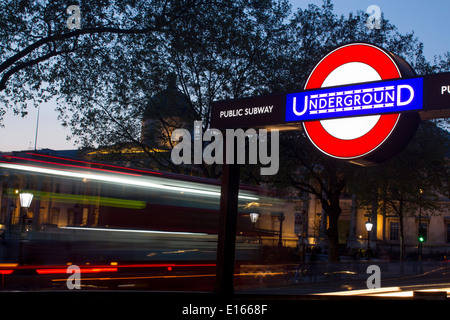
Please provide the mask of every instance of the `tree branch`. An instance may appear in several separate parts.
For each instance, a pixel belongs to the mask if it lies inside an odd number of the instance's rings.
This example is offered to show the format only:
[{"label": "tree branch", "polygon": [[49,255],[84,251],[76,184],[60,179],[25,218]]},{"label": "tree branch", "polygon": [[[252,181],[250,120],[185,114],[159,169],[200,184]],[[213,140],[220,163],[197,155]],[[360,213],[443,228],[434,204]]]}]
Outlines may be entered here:
[{"label": "tree branch", "polygon": [[[187,12],[195,7],[206,4],[211,0],[207,1],[203,1],[193,2],[192,4],[176,8],[171,12],[165,12],[158,17],[157,18],[154,26],[141,29],[123,29],[115,27],[95,27],[75,30],[67,33],[60,33],[51,35],[40,39],[17,53],[0,64],[0,74],[35,50],[49,43],[68,39],[82,35],[91,34],[111,33],[118,34],[144,34],[154,32],[170,32],[169,28],[166,29],[169,25],[183,16]],[[54,52],[49,54],[44,55],[39,58],[27,62],[21,67],[15,70],[17,71],[25,68],[27,63],[33,65],[57,55]],[[5,90],[6,88],[6,80],[15,72],[11,72],[14,68],[8,72],[8,76],[2,79],[0,87],[0,91]],[[167,9],[164,6],[164,11]]]},{"label": "tree branch", "polygon": [[[82,35],[89,34],[111,33],[122,34],[141,34],[153,32],[165,32],[161,29],[156,28],[134,29],[106,28],[89,28],[82,30],[77,30],[63,34],[57,34],[43,38],[37,41],[3,62],[0,66],[0,73],[4,71],[29,54],[40,47],[49,43],[61,40],[65,40]],[[4,74],[0,82],[0,91],[5,90],[7,80],[16,72],[29,66],[35,65],[48,59],[64,52],[55,50],[38,58],[29,61],[16,66],[12,68]]]},{"label": "tree branch", "polygon": [[26,62],[15,66],[6,72],[3,76],[0,81],[0,91],[6,89],[6,83],[11,76],[15,73],[23,69],[40,63],[53,57],[63,53],[70,52],[69,50],[57,51],[56,50],[47,54],[35,59]]},{"label": "tree branch", "polygon": [[0,72],[3,72],[13,64],[40,47],[50,42],[70,39],[70,38],[86,34],[114,33],[119,34],[140,34],[152,32],[159,31],[163,32],[163,30],[156,30],[156,28],[134,29],[125,29],[105,27],[98,28],[89,28],[77,30],[62,34],[56,34],[40,39],[24,49],[13,56],[4,61],[0,66]]}]

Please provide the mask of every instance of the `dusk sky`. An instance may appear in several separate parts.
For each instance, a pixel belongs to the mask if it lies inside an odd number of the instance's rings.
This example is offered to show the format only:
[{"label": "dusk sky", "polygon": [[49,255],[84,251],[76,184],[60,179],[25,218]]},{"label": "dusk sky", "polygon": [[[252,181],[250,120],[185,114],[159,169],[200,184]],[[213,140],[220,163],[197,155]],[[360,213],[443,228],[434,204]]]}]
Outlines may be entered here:
[{"label": "dusk sky", "polygon": [[[450,12],[450,0],[432,0],[426,1],[418,0],[334,0],[336,14],[346,14],[360,10],[365,11],[371,5],[379,6],[385,18],[398,27],[399,32],[404,33],[414,31],[419,40],[424,43],[424,52],[427,60],[432,62],[435,55],[443,55],[446,51],[450,51],[450,20],[448,16]],[[5,127],[0,129],[0,151],[23,150],[34,149],[37,117],[37,109],[30,107],[27,117],[14,116],[10,110],[5,116],[3,123]],[[57,118],[54,102],[40,105],[40,116],[37,143],[37,149],[47,148],[56,149],[72,149],[77,147],[72,140],[67,142],[66,138],[70,133],[70,129],[61,127],[61,123]],[[309,3],[321,5],[322,0],[307,1],[303,0],[290,0],[294,8],[306,8]]]}]

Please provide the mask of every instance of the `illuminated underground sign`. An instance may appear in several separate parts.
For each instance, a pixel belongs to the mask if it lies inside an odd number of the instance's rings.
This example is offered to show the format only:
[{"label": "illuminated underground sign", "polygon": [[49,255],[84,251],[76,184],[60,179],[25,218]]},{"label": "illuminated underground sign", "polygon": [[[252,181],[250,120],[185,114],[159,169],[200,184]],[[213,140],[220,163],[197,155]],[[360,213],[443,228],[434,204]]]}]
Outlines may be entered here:
[{"label": "illuminated underground sign", "polygon": [[343,117],[360,116],[384,113],[393,113],[416,110],[421,110],[423,106],[423,78],[414,78],[410,79],[386,81],[378,83],[368,83],[357,85],[306,91],[286,95],[286,121],[304,121]]},{"label": "illuminated underground sign", "polygon": [[315,148],[330,157],[362,165],[369,165],[382,162],[392,157],[407,145],[416,132],[421,119],[445,118],[450,116],[450,73],[432,74],[418,77],[410,65],[402,58],[377,46],[366,43],[351,43],[336,48],[323,57],[311,71],[302,91],[228,100],[216,101],[212,104],[210,127],[222,130],[232,128],[263,128],[285,130],[302,130]]}]

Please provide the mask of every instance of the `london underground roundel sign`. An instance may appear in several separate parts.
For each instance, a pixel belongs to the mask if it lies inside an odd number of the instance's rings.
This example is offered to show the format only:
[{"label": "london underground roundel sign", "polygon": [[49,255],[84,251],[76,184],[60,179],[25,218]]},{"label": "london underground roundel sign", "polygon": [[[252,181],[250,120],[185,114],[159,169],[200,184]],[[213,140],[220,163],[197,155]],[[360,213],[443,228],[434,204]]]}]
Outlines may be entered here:
[{"label": "london underground roundel sign", "polygon": [[[343,112],[341,117],[303,122],[304,130],[311,142],[322,152],[332,157],[364,165],[382,162],[399,152],[410,140],[417,130],[420,118],[417,112],[395,113],[388,113],[384,110],[380,114],[346,117]],[[315,67],[311,73],[305,85],[305,90],[348,85],[384,80],[415,77],[415,73],[411,67],[401,58],[373,45],[364,43],[352,43],[338,48],[326,55]],[[332,111],[381,107],[389,107],[389,99],[396,100],[399,105],[410,103],[415,97],[411,86],[403,85],[389,91],[393,86],[388,85],[382,88],[369,89],[361,88],[351,91],[327,93],[332,97],[326,100],[327,94],[323,94],[324,98],[317,100],[319,112],[322,105],[328,103],[341,108],[333,108]]]}]

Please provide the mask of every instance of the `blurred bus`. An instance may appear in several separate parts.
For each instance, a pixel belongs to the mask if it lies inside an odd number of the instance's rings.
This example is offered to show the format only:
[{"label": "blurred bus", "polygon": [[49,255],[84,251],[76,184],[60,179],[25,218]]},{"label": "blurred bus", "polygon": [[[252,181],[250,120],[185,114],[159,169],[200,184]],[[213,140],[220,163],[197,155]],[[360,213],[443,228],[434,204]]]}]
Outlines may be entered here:
[{"label": "blurred bus", "polygon": [[[176,174],[121,166],[38,152],[18,152],[2,155],[0,159],[0,169],[2,180],[0,218],[1,229],[0,264],[0,275],[29,274],[27,275],[62,273],[67,265],[73,264],[94,270],[91,266],[104,266],[106,272],[131,272],[133,278],[136,273],[159,277],[168,272],[173,275],[177,269],[183,275],[208,274],[214,277],[219,217],[220,181]],[[241,186],[239,194],[236,257],[237,261],[259,261],[263,244],[275,244],[279,237],[273,213],[282,212],[287,203],[277,198],[270,196],[266,190],[248,186]],[[22,194],[33,194],[30,204],[21,203]],[[258,222],[250,220],[250,213],[257,213]]]}]

